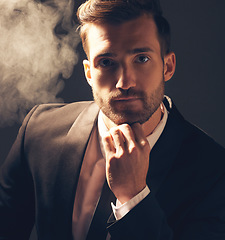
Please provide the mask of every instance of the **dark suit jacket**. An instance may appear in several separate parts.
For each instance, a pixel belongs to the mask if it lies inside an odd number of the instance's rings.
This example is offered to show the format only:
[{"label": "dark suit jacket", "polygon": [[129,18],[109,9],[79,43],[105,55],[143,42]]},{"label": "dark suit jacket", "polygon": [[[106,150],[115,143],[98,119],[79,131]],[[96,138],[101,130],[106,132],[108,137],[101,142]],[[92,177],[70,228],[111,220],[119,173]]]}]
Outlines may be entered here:
[{"label": "dark suit jacket", "polygon": [[[32,227],[35,221],[39,239],[43,240],[72,239],[71,225],[74,200],[81,165],[87,143],[99,110],[93,101],[65,105],[61,104],[42,105],[33,109],[27,116],[21,128],[15,143],[0,171],[0,239],[28,239]],[[169,112],[168,122],[162,134],[150,154],[150,164],[147,182],[151,190],[150,194],[121,220],[109,222],[108,230],[114,240],[120,239],[183,240],[199,240],[203,239],[220,240],[225,239],[225,150],[204,133],[183,119],[174,106]]]}]

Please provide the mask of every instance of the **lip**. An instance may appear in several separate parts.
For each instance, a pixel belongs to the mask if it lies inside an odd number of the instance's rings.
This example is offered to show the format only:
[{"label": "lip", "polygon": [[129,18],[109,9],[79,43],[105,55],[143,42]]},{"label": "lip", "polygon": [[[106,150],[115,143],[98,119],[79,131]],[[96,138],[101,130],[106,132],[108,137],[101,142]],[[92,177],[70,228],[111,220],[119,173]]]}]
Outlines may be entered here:
[{"label": "lip", "polygon": [[116,101],[133,101],[140,100],[140,98],[138,97],[120,97],[113,100]]}]

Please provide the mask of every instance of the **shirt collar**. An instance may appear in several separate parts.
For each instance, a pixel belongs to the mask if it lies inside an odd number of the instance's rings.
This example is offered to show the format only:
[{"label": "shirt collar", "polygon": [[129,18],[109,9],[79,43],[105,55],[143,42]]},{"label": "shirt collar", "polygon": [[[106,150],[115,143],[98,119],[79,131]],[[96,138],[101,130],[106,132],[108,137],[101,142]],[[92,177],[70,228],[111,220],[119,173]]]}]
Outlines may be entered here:
[{"label": "shirt collar", "polygon": [[162,102],[161,107],[162,110],[163,116],[161,120],[154,130],[153,131],[148,137],[147,135],[147,139],[150,145],[151,149],[152,149],[157,141],[161,135],[165,127],[168,117],[168,112],[164,104]]}]

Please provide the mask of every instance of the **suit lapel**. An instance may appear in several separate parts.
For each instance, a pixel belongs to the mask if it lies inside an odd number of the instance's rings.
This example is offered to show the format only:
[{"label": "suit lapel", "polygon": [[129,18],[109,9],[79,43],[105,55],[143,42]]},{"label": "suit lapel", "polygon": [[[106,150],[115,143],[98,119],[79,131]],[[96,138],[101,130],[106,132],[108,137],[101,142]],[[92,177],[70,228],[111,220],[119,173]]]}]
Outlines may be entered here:
[{"label": "suit lapel", "polygon": [[156,195],[160,187],[165,180],[169,172],[173,165],[182,143],[184,139],[187,134],[184,127],[185,121],[174,105],[170,108],[167,101],[163,101],[166,107],[169,112],[168,119],[164,130],[162,134],[157,142],[153,148],[150,154],[149,171],[147,181],[148,186],[150,186],[152,193]]},{"label": "suit lapel", "polygon": [[[60,165],[57,171],[57,176],[55,186],[55,194],[53,210],[54,210],[53,216],[56,225],[61,227],[57,230],[60,236],[61,233],[64,234],[63,238],[61,239],[70,239],[72,231],[72,217],[75,194],[82,162],[87,143],[96,120],[99,109],[95,103],[92,103],[82,111],[72,126],[67,135],[61,155],[60,160]],[[69,233],[67,237],[65,233]]]}]

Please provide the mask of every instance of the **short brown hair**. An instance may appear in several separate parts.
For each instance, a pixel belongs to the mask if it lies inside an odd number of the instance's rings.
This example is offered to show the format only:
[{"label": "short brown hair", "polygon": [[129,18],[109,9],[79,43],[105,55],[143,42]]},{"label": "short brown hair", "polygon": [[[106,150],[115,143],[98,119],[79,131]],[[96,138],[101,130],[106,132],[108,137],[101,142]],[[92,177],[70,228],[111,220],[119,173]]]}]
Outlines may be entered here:
[{"label": "short brown hair", "polygon": [[131,20],[135,19],[145,14],[152,16],[154,20],[158,30],[158,35],[161,48],[161,53],[162,57],[166,54],[170,52],[170,27],[168,21],[162,16],[162,12],[159,0],[88,0],[78,8],[77,17],[80,24],[79,28],[83,46],[84,50],[87,54],[88,50],[86,44],[87,37],[87,33],[85,25],[89,23],[95,23],[99,24],[103,23],[114,24],[120,24],[125,22]]}]

